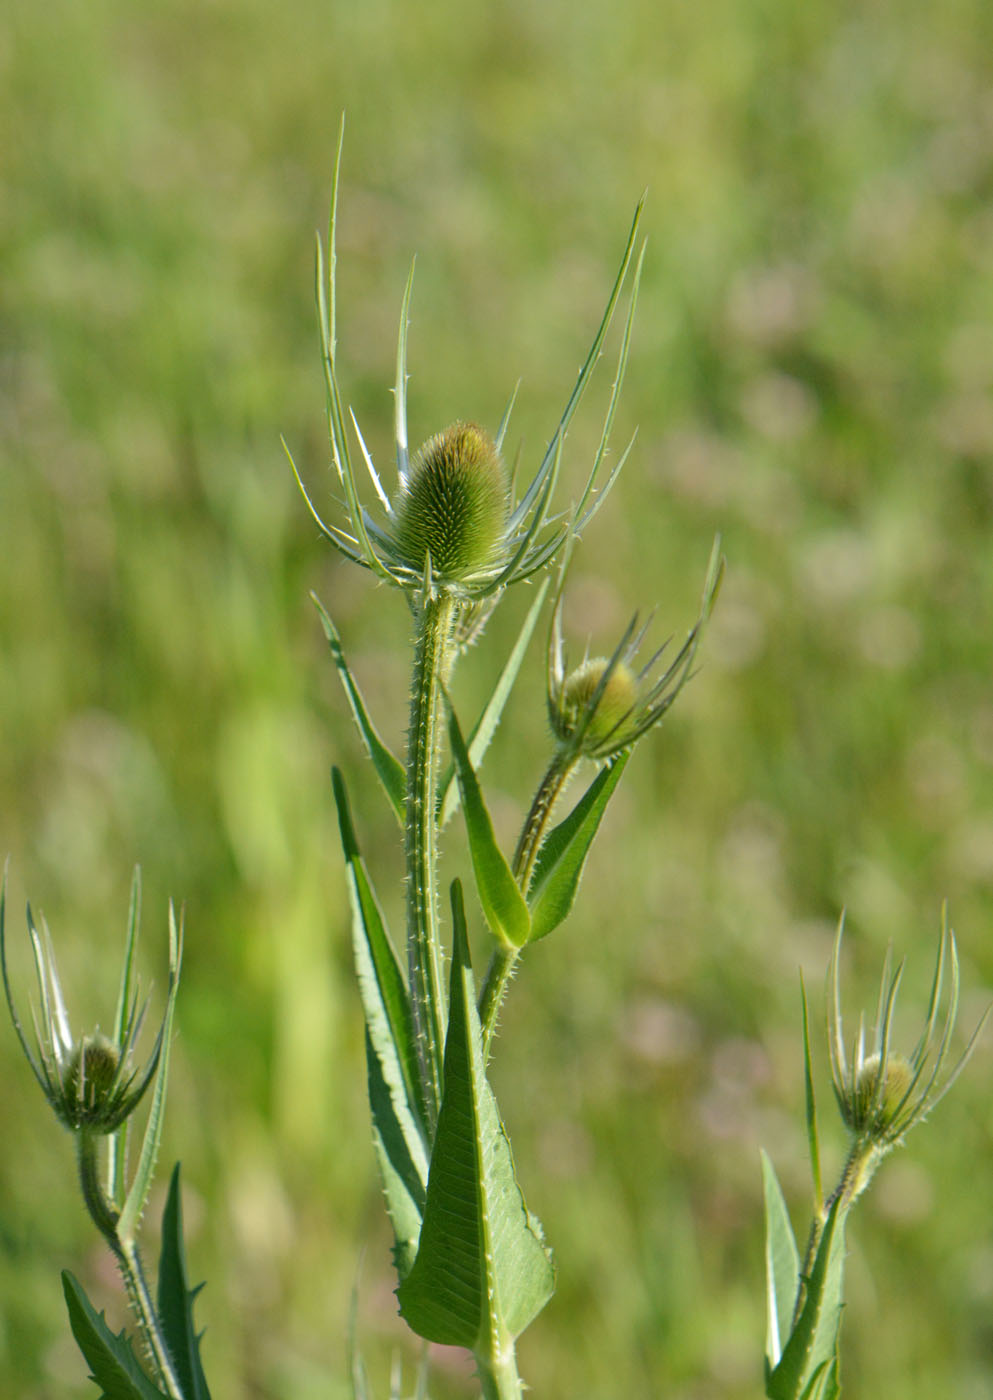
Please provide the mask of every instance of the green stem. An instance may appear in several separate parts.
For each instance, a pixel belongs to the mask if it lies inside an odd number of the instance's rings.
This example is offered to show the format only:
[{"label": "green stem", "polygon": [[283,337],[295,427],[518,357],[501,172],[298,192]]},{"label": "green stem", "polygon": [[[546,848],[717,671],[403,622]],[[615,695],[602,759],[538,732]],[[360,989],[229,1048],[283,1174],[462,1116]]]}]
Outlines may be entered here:
[{"label": "green stem", "polygon": [[522,1400],[523,1386],[517,1370],[514,1346],[511,1341],[504,1352],[495,1358],[484,1357],[476,1354],[477,1371],[481,1384],[483,1400]]},{"label": "green stem", "polygon": [[129,1302],[151,1362],[156,1384],[173,1400],[184,1400],[182,1388],[161,1329],[159,1318],[145,1277],[137,1245],[134,1240],[122,1241],[117,1229],[120,1213],[106,1195],[100,1180],[97,1137],[84,1129],[77,1132],[77,1162],[81,1187],[87,1210],[115,1256],[125,1287]]},{"label": "green stem", "polygon": [[[514,857],[512,870],[519,887],[526,895],[540,847],[555,804],[577,761],[576,756],[558,750],[538,788],[523,826]],[[484,1053],[488,1054],[504,997],[515,970],[522,949],[502,946],[493,953],[479,999],[479,1011],[483,1034]]]},{"label": "green stem", "polygon": [[447,680],[454,657],[453,628],[457,604],[450,594],[444,591],[424,601],[417,616],[407,761],[405,844],[407,885],[407,937],[409,976],[418,1061],[429,1131],[433,1136],[440,1104],[445,1021],[441,991],[442,983],[437,884],[437,823],[436,806],[440,725],[441,685]]},{"label": "green stem", "polygon": [[841,1197],[844,1210],[850,1207],[866,1187],[882,1155],[872,1142],[859,1138],[853,1143],[836,1187],[813,1218],[800,1274],[800,1281],[791,1324],[795,1327],[803,1308],[806,1297],[806,1281],[812,1269],[829,1214],[836,1201]]}]

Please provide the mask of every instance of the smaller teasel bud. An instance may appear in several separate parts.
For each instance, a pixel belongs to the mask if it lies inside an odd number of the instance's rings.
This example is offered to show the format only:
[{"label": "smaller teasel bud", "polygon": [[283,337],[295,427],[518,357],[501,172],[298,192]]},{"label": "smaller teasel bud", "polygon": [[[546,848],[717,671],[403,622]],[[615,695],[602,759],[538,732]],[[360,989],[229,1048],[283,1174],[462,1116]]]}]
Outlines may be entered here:
[{"label": "smaller teasel bud", "polygon": [[884,1069],[880,1056],[874,1054],[866,1060],[855,1080],[851,1102],[846,1102],[842,1113],[848,1126],[856,1134],[884,1132],[895,1120],[913,1084],[914,1073],[909,1061],[903,1055],[893,1054],[887,1058]]},{"label": "smaller teasel bud", "polygon": [[585,726],[581,741],[584,749],[592,752],[609,741],[635,709],[639,696],[638,678],[623,660],[616,660],[612,666],[610,658],[598,657],[586,660],[566,677],[556,704],[551,709],[551,721],[555,735],[562,742],[571,742],[585,719]]},{"label": "smaller teasel bud", "polygon": [[489,568],[499,554],[506,535],[509,510],[508,480],[499,453],[491,438],[476,424],[457,422],[425,443],[411,466],[409,477],[395,505],[392,538],[398,560],[415,573],[423,571],[428,556],[433,577],[442,582],[459,583]]},{"label": "smaller teasel bud", "polygon": [[117,1048],[98,1031],[91,1035],[84,1035],[70,1053],[64,1075],[64,1107],[70,1114],[67,1124],[70,1128],[87,1127],[102,1131],[108,1108],[113,1114],[115,1093],[120,1067],[120,1055]]},{"label": "smaller teasel bud", "polygon": [[33,1012],[36,1042],[33,1049],[24,1031],[14,1003],[7,970],[5,934],[5,872],[0,887],[0,971],[14,1028],[29,1064],[58,1120],[80,1136],[114,1134],[137,1108],[158,1068],[178,984],[181,944],[170,914],[170,979],[166,1013],[144,1067],[133,1066],[134,1052],[144,1019],[144,1007],[139,1005],[139,992],[131,974],[138,930],[139,884],[137,871],[133,884],[127,939],[114,1036],[108,1038],[98,1030],[75,1037],[72,1031],[47,924],[42,919],[40,931],[28,906],[27,919],[40,999],[39,1008]]},{"label": "smaller teasel bud", "polygon": [[558,744],[558,762],[567,766],[582,756],[605,762],[632,746],[641,736],[662,719],[689,678],[700,640],[714,603],[724,570],[718,539],[712,549],[698,617],[667,666],[659,666],[668,646],[664,644],[637,670],[636,659],[652,619],[640,626],[635,614],[610,657],[585,658],[577,667],[567,670],[561,624],[564,582],[570,555],[566,553],[549,636],[546,666],[547,705],[551,727]]},{"label": "smaller teasel bud", "polygon": [[828,1042],[834,1091],[843,1120],[856,1139],[855,1151],[873,1163],[899,1142],[909,1129],[924,1119],[950,1089],[970,1057],[988,1013],[983,1015],[964,1051],[951,1070],[946,1069],[958,1009],[959,971],[956,942],[945,912],[924,1028],[910,1057],[891,1049],[894,1013],[903,970],[902,964],[891,974],[889,953],[884,964],[875,1023],[868,1046],[865,1024],[861,1020],[850,1060],[846,1052],[840,1003],[839,966],[844,920],[839,925],[828,976]]}]

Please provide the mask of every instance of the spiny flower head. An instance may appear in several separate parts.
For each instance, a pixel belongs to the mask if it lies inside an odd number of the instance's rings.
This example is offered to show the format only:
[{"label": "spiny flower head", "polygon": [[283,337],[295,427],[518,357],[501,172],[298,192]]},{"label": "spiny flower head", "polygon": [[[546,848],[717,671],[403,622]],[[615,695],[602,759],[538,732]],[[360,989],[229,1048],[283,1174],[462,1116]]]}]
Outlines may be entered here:
[{"label": "spiny flower head", "polygon": [[[505,586],[533,575],[552,559],[567,540],[578,535],[600,508],[630,451],[630,442],[602,486],[599,481],[626,367],[643,256],[634,256],[642,207],[639,203],[605,312],[556,429],[529,485],[513,499],[499,459],[516,391],[492,437],[473,424],[461,422],[430,438],[411,463],[407,427],[407,331],[413,279],[412,266],[402,301],[394,389],[395,450],[398,490],[385,490],[353,412],[348,414],[356,443],[370,477],[380,509],[370,512],[360,498],[336,367],[336,240],[337,199],[343,132],[341,128],[334,171],[327,260],[319,237],[317,241],[317,295],[332,463],[346,517],[344,525],[326,523],[314,507],[290,456],[290,463],[310,511],[323,535],[345,558],[415,595],[430,596],[443,589],[471,608],[494,599]],[[599,445],[579,501],[566,512],[554,513],[551,505],[560,470],[566,434],[598,359],[632,261],[635,265],[624,335]]]},{"label": "spiny flower head", "polygon": [[428,560],[435,578],[441,583],[460,583],[493,564],[505,539],[509,509],[508,483],[501,458],[491,438],[475,424],[458,422],[428,440],[419,451],[394,508],[391,541],[398,561],[415,573],[426,569]]},{"label": "spiny flower head", "polygon": [[[17,1014],[8,976],[5,937],[6,871],[0,889],[0,967],[10,1014],[23,1051],[47,1099],[60,1121],[72,1131],[104,1135],[116,1132],[137,1107],[156,1072],[162,1049],[165,1018],[144,1067],[134,1067],[134,1049],[144,1021],[146,1005],[139,1005],[139,988],[132,987],[133,959],[138,930],[139,887],[137,871],[133,887],[124,965],[113,1038],[96,1031],[74,1037],[58,973],[50,932],[44,918],[39,931],[29,905],[27,919],[39,995],[39,1006],[32,1009],[36,1043],[33,1051]],[[175,935],[171,939],[169,1005],[178,984],[180,941]]]},{"label": "spiny flower head", "polygon": [[956,942],[944,912],[927,1014],[922,1032],[910,1056],[894,1051],[891,1045],[893,1021],[903,964],[891,975],[889,951],[884,965],[874,1026],[867,1045],[864,1016],[860,1020],[850,1060],[846,1053],[840,1003],[839,962],[844,919],[839,924],[828,976],[828,1039],[833,1085],[841,1115],[858,1142],[880,1154],[897,1144],[911,1127],[925,1118],[952,1086],[971,1055],[988,1013],[983,1015],[961,1057],[949,1072],[945,1072],[958,1009],[959,971]]},{"label": "spiny flower head", "polygon": [[692,665],[704,627],[712,609],[724,570],[719,539],[712,550],[699,615],[679,650],[664,670],[657,669],[667,647],[664,643],[639,670],[634,663],[652,619],[640,627],[635,614],[610,657],[587,657],[575,668],[567,669],[561,626],[562,596],[567,554],[552,619],[547,655],[546,684],[549,719],[562,758],[567,761],[583,756],[604,762],[634,744],[645,732],[661,720],[692,673]]}]

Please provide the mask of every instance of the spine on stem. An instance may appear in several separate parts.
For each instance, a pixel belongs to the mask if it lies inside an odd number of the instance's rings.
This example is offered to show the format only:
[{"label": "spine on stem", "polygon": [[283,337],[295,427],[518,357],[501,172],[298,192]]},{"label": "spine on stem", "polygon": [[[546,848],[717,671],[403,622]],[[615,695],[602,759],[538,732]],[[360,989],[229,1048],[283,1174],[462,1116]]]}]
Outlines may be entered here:
[{"label": "spine on stem", "polygon": [[405,837],[408,967],[419,1067],[430,1132],[434,1132],[440,1103],[445,1021],[441,992],[442,976],[438,914],[436,793],[438,784],[439,716],[442,683],[447,679],[453,657],[453,627],[457,603],[445,590],[424,600],[416,616],[415,650],[407,756]]}]

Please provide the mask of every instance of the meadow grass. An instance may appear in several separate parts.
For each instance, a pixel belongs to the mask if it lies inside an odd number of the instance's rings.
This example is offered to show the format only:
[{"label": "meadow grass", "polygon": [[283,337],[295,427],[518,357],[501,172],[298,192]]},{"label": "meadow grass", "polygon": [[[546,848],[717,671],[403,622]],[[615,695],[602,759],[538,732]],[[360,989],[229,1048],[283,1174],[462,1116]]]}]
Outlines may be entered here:
[{"label": "meadow grass", "polygon": [[[389,455],[395,316],[412,249],[420,259],[411,338],[410,434],[418,441],[459,415],[494,424],[519,374],[515,432],[539,455],[594,327],[631,206],[647,183],[649,246],[622,420],[640,435],[630,466],[574,563],[569,630],[608,645],[639,604],[676,626],[696,607],[701,563],[718,528],[730,565],[700,673],[661,732],[644,741],[601,837],[564,958],[553,941],[536,949],[506,1008],[494,1079],[561,1270],[557,1297],[520,1349],[534,1392],[734,1399],[758,1393],[763,1316],[760,1142],[774,1156],[799,1228],[807,1214],[797,967],[818,1004],[839,907],[849,907],[849,979],[871,1003],[882,949],[891,938],[923,981],[943,896],[949,898],[969,988],[993,981],[993,702],[990,695],[991,555],[990,9],[976,0],[839,14],[824,2],[658,10],[645,2],[508,9],[291,6],[17,4],[5,22],[0,465],[0,850],[11,852],[13,906],[28,888],[59,934],[63,980],[104,1015],[98,987],[114,983],[132,863],[143,862],[146,975],[160,982],[168,894],[187,904],[187,944],[164,1154],[183,1158],[192,1269],[206,1278],[207,1368],[235,1394],[345,1395],[344,1334],[358,1245],[364,1244],[358,1326],[377,1378],[403,1340],[366,1121],[362,1041],[328,768],[361,760],[307,591],[331,601],[357,674],[396,746],[406,723],[405,614],[324,550],[295,497],[278,434],[318,485],[327,459],[311,295],[311,229],[322,224],[339,110],[349,110],[349,147],[338,240],[349,265],[338,307],[352,401],[379,459]],[[845,1373],[850,1394],[973,1399],[988,1390],[991,1297],[989,1052],[983,1050],[930,1130],[885,1166],[851,1237]],[[17,1400],[88,1391],[64,1323],[56,1270],[69,1264],[112,1307],[112,1284],[67,1182],[71,1166],[8,1035],[1,1037],[0,1383]],[[537,651],[509,712],[494,815],[509,844],[529,791],[517,751],[544,752],[543,680]],[[377,804],[353,793],[370,864],[397,862],[397,837]],[[493,617],[492,664],[516,635],[526,597]],[[589,459],[602,403],[575,426],[573,464]],[[439,1366],[438,1396],[472,1393],[456,1358]],[[486,687],[466,666],[457,701],[472,714]],[[445,854],[465,865],[454,826]]]}]

